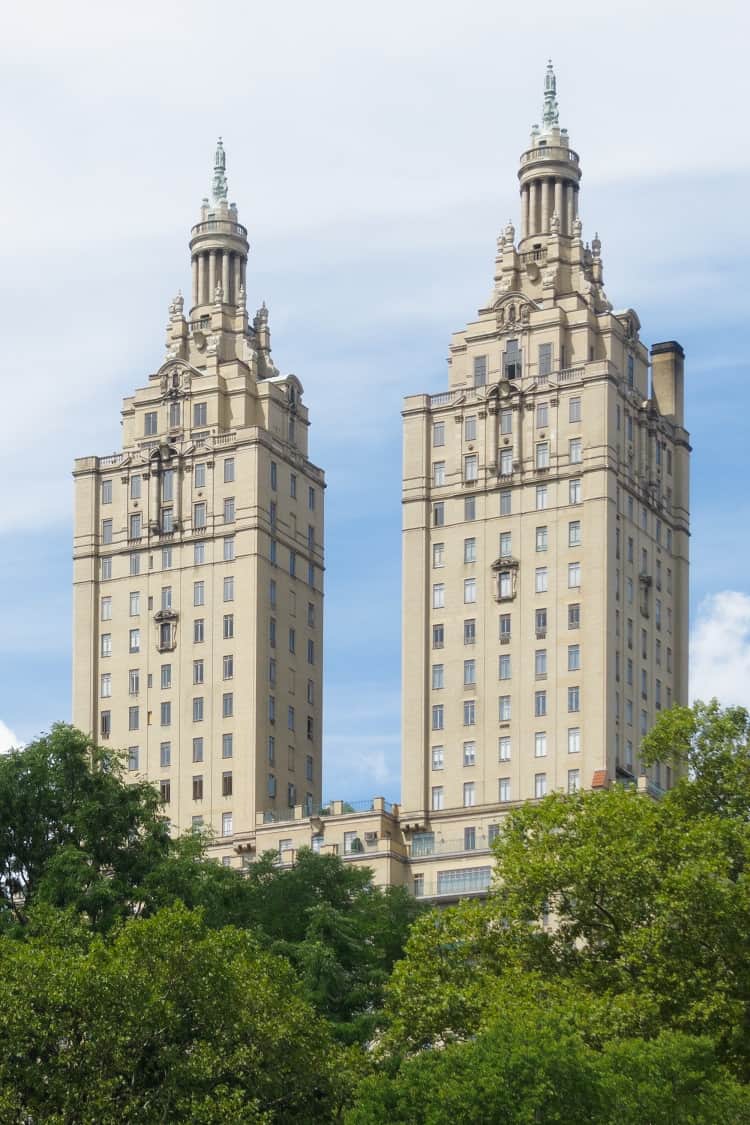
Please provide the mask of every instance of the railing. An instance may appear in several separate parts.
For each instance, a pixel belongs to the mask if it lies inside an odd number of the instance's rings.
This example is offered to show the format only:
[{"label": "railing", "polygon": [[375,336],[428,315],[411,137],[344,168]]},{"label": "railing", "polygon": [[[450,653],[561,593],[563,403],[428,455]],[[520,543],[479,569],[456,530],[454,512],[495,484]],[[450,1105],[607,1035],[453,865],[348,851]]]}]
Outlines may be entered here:
[{"label": "railing", "polygon": [[416,897],[425,897],[436,898],[452,896],[463,894],[486,894],[491,884],[492,869],[488,866],[474,869],[438,873],[436,880],[427,880],[415,879],[413,883],[413,892]]},{"label": "railing", "polygon": [[99,458],[99,466],[103,468],[104,467],[117,465],[121,463],[125,456],[125,453],[117,453],[109,456]]},{"label": "railing", "polygon": [[562,369],[558,374],[558,381],[563,382],[576,381],[574,380],[582,379],[585,373],[585,369],[582,365],[578,367]]},{"label": "railing", "polygon": [[209,233],[231,233],[247,239],[247,229],[242,225],[231,220],[227,219],[225,220],[211,220],[199,223],[193,226],[191,232],[192,236]]},{"label": "railing", "polygon": [[523,252],[520,256],[521,262],[525,264],[540,261],[546,261],[547,257],[547,247],[536,247],[531,250]]},{"label": "railing", "polygon": [[191,330],[195,330],[197,329],[202,330],[210,328],[210,316],[205,315],[198,318],[188,321],[188,325]]},{"label": "railing", "polygon": [[427,857],[434,855],[463,854],[486,851],[490,849],[490,842],[486,834],[478,831],[475,836],[474,847],[467,846],[467,841],[465,837],[444,840],[424,839],[417,838],[412,840],[409,846],[409,854],[412,859]]},{"label": "railing", "polygon": [[236,441],[236,432],[230,432],[232,433],[214,435],[214,445],[223,445],[230,444]]},{"label": "railing", "polygon": [[565,162],[578,163],[579,159],[578,154],[572,149],[556,146],[540,145],[530,150],[528,150],[521,156],[521,163],[526,164],[541,159],[557,160]]}]

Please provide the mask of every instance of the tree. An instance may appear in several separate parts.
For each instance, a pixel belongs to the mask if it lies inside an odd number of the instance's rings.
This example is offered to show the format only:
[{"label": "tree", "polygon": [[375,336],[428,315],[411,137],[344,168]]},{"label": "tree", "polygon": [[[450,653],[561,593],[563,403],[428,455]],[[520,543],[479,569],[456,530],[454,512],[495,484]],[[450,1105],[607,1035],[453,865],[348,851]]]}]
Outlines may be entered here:
[{"label": "tree", "polygon": [[86,735],[63,723],[58,725],[25,748],[0,757],[0,912],[15,923],[25,923],[30,906],[39,900],[63,907],[70,905],[87,914],[95,927],[105,928],[125,912],[144,876],[169,852],[169,834],[156,788],[144,782],[129,784],[124,779],[122,756],[96,746]]},{"label": "tree", "polygon": [[335,1119],[346,1092],[347,1058],[333,1045],[328,1030],[306,1002],[293,972],[284,960],[260,948],[254,936],[231,927],[209,929],[200,914],[177,905],[147,920],[133,919],[119,926],[110,939],[92,935],[88,949],[56,944],[34,935],[24,942],[0,939],[0,1117],[5,1121],[21,1120],[98,1125],[168,1122],[227,1123],[323,1122]]}]

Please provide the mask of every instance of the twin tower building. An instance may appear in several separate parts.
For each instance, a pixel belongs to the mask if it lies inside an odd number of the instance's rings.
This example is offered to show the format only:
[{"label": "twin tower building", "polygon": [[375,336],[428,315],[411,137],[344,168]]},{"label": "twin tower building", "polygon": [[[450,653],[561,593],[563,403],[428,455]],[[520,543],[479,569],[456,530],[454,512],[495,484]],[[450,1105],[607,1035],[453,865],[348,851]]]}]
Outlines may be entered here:
[{"label": "twin tower building", "polygon": [[631,782],[658,795],[673,780],[667,767],[643,771],[638,746],[662,709],[687,701],[689,498],[689,440],[684,425],[683,350],[673,341],[644,346],[634,309],[614,310],[605,293],[600,240],[583,241],[579,209],[580,163],[559,123],[554,73],[547,67],[542,126],[535,128],[520,163],[521,229],[509,223],[497,241],[493,284],[475,319],[451,339],[447,390],[405,398],[403,472],[403,693],[401,802],[322,803],[324,474],[308,457],[309,416],[300,381],[274,364],[266,306],[248,315],[247,232],[227,194],[224,150],[218,144],[212,190],[191,233],[192,286],[188,306],[179,295],[170,306],[164,362],[123,404],[123,451],[75,461],[74,723],[126,752],[131,775],[157,784],[175,831],[202,827],[210,833],[212,855],[237,866],[272,848],[289,864],[301,845],[369,865],[379,883],[407,884],[417,895],[442,901],[487,890],[491,870],[490,845],[506,810],[549,793]]}]

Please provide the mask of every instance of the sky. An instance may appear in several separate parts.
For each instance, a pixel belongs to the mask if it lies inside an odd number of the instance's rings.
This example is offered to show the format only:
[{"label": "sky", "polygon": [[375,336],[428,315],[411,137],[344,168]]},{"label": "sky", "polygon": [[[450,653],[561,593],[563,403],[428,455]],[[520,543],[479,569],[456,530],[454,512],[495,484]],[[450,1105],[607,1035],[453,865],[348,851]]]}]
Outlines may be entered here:
[{"label": "sky", "polygon": [[179,288],[189,292],[188,231],[209,188],[216,136],[224,138],[230,193],[249,232],[248,304],[268,303],[275,362],[301,379],[312,421],[310,455],[327,473],[326,521],[325,798],[398,797],[400,746],[400,526],[401,398],[446,387],[448,337],[473,317],[491,285],[496,236],[511,217],[518,227],[517,167],[533,123],[540,119],[546,58],[555,62],[562,123],[581,157],[583,238],[602,237],[606,292],[616,308],[637,309],[645,343],[677,338],[686,350],[687,424],[692,436],[692,693],[750,706],[750,512],[744,456],[748,407],[748,253],[750,246],[747,44],[750,20],[745,4],[716,0],[710,7],[651,0],[513,5],[384,0],[368,6],[335,0],[207,3],[133,0],[119,6],[70,0],[64,5],[35,1],[4,11],[0,63],[0,130],[6,155],[0,185],[0,293],[5,328],[0,360],[4,415],[0,470],[9,487],[0,516],[0,569],[3,631],[0,643],[0,749],[27,740],[70,714],[72,461],[120,448],[120,401],[160,365],[168,305]]}]

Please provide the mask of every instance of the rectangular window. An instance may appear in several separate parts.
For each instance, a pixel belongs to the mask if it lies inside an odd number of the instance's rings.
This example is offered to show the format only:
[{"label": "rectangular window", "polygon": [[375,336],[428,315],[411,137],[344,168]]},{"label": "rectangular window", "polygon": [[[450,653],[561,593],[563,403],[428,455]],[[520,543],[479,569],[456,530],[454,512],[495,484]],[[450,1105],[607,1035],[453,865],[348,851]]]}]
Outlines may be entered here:
[{"label": "rectangular window", "polygon": [[129,695],[138,695],[140,688],[140,674],[139,669],[130,669],[128,675],[128,691]]},{"label": "rectangular window", "polygon": [[549,467],[549,443],[545,441],[536,443],[535,452],[535,464],[537,469],[545,469]]},{"label": "rectangular window", "polygon": [[161,587],[160,597],[161,609],[164,610],[168,610],[172,608],[172,586]]},{"label": "rectangular window", "polygon": [[432,770],[442,770],[444,767],[444,746],[435,746],[431,748],[431,766]]},{"label": "rectangular window", "polygon": [[535,548],[537,552],[546,552],[548,548],[548,529],[546,526],[536,527],[535,538]]},{"label": "rectangular window", "polygon": [[433,505],[433,526],[440,527],[444,526],[445,520],[445,507],[444,502],[440,501]]},{"label": "rectangular window", "polygon": [[194,565],[202,565],[206,562],[205,543],[203,542],[193,544]]},{"label": "rectangular window", "polygon": [[276,462],[272,461],[270,463],[270,486],[272,490],[277,490],[277,466]]},{"label": "rectangular window", "polygon": [[500,516],[510,515],[512,510],[512,491],[509,489],[502,489],[500,492]]},{"label": "rectangular window", "polygon": [[442,583],[437,583],[433,585],[432,591],[433,595],[432,602],[433,608],[444,608],[445,604],[445,585]]},{"label": "rectangular window", "polygon": [[501,736],[498,740],[498,761],[509,761],[511,757],[511,738],[508,736]]},{"label": "rectangular window", "polygon": [[535,650],[535,679],[545,678],[547,674],[547,650],[545,649]]},{"label": "rectangular window", "polygon": [[581,397],[571,397],[569,400],[569,422],[574,423],[581,421]]},{"label": "rectangular window", "polygon": [[433,568],[442,568],[445,564],[445,547],[443,543],[434,543],[432,550],[432,562]]},{"label": "rectangular window", "polygon": [[579,588],[581,584],[580,562],[573,562],[568,565],[568,587],[572,589]]},{"label": "rectangular window", "polygon": [[433,430],[432,443],[434,447],[443,447],[445,444],[445,423],[441,421],[433,423]]},{"label": "rectangular window", "polygon": [[476,516],[476,496],[469,496],[464,498],[464,521],[469,522],[475,520]]},{"label": "rectangular window", "polygon": [[476,481],[478,476],[478,456],[475,454],[471,454],[464,457],[464,480],[472,482]]},{"label": "rectangular window", "polygon": [[307,644],[307,660],[308,664],[313,665],[315,661],[314,641],[312,639],[308,639]]},{"label": "rectangular window", "polygon": [[103,505],[112,503],[112,479],[108,479],[101,482],[101,502]]},{"label": "rectangular window", "polygon": [[203,799],[203,779],[202,775],[193,775],[192,782],[192,800],[197,801]]},{"label": "rectangular window", "polygon": [[171,742],[165,741],[160,743],[160,768],[168,768],[171,764]]},{"label": "rectangular window", "polygon": [[438,461],[433,463],[432,470],[433,468],[433,486],[440,487],[445,485],[445,461]]},{"label": "rectangular window", "polygon": [[476,538],[466,538],[464,541],[464,564],[472,564],[476,562]]},{"label": "rectangular window", "polygon": [[111,733],[111,712],[108,710],[103,710],[100,714],[100,734],[102,738],[107,739]]},{"label": "rectangular window", "polygon": [[432,667],[432,690],[440,690],[444,688],[444,664],[434,664]]},{"label": "rectangular window", "polygon": [[511,409],[501,410],[500,417],[500,433],[504,436],[510,436],[512,432],[513,413]]},{"label": "rectangular window", "polygon": [[194,723],[195,722],[203,721],[204,715],[204,701],[203,697],[194,697],[193,700],[192,715]]},{"label": "rectangular window", "polygon": [[578,792],[580,788],[580,773],[579,769],[570,769],[567,774],[568,782],[568,793],[573,794]]},{"label": "rectangular window", "polygon": [[431,792],[431,807],[433,811],[442,810],[444,806],[444,791],[442,786],[433,786]]},{"label": "rectangular window", "polygon": [[472,686],[476,684],[476,662],[474,659],[464,660],[464,686]]},{"label": "rectangular window", "polygon": [[547,713],[547,694],[545,690],[540,691],[536,691],[534,695],[534,708],[536,717],[544,717]]},{"label": "rectangular window", "polygon": [[[231,812],[226,812],[222,814],[222,836],[225,837],[233,835],[233,816]],[[228,862],[226,865],[229,866]]]},{"label": "rectangular window", "polygon": [[169,727],[171,724],[171,702],[167,701],[160,702],[160,725],[163,727]]},{"label": "rectangular window", "polygon": [[576,686],[568,688],[568,712],[573,713],[579,712],[580,708],[580,688]]},{"label": "rectangular window", "polygon": [[580,628],[580,621],[581,617],[580,612],[580,603],[573,603],[568,605],[568,629],[576,629]]},{"label": "rectangular window", "polygon": [[101,620],[107,621],[112,619],[112,600],[111,596],[106,596],[101,598],[100,613]]},{"label": "rectangular window", "polygon": [[432,631],[432,645],[433,649],[442,649],[444,646],[445,637],[444,630],[444,625],[438,624],[433,626]]},{"label": "rectangular window", "polygon": [[110,580],[112,577],[112,558],[110,557],[101,558],[101,563],[100,576],[102,581]]},{"label": "rectangular window", "polygon": [[140,630],[137,628],[129,630],[129,651],[132,653],[140,652]]},{"label": "rectangular window", "polygon": [[511,779],[508,777],[503,777],[498,779],[498,798],[500,802],[507,802],[511,800]]},{"label": "rectangular window", "polygon": [[290,475],[290,497],[296,499],[297,493],[297,478],[296,474],[292,473]]},{"label": "rectangular window", "polygon": [[232,483],[235,479],[235,462],[234,458],[226,458],[223,463],[224,471],[224,483]]},{"label": "rectangular window", "polygon": [[205,487],[206,483],[206,463],[196,463],[194,467],[194,485],[196,489],[201,489]]},{"label": "rectangular window", "polygon": [[440,730],[444,729],[444,705],[433,705],[432,710],[432,730]]},{"label": "rectangular window", "polygon": [[169,690],[172,685],[171,664],[167,663],[168,664],[162,664],[160,670],[160,685],[162,690]]},{"label": "rectangular window", "polygon": [[538,638],[546,637],[547,627],[547,608],[540,608],[535,611],[535,631]]},{"label": "rectangular window", "polygon": [[547,737],[546,732],[535,732],[535,757],[545,757],[547,754]]},{"label": "rectangular window", "polygon": [[223,538],[223,557],[224,561],[232,561],[235,557],[235,540],[233,536]]},{"label": "rectangular window", "polygon": [[223,602],[232,602],[234,599],[234,576],[226,576],[223,581]]},{"label": "rectangular window", "polygon": [[196,502],[193,506],[193,526],[197,529],[201,529],[206,527],[207,519],[207,506],[205,502]]},{"label": "rectangular window", "polygon": [[499,637],[501,641],[509,641],[511,636],[511,614],[501,614],[499,617]]},{"label": "rectangular window", "polygon": [[232,796],[233,790],[233,776],[231,771],[222,771],[222,797]]},{"label": "rectangular window", "polygon": [[577,505],[581,503],[581,482],[580,478],[574,478],[569,480],[569,503],[572,505]]},{"label": "rectangular window", "polygon": [[499,543],[499,553],[501,557],[507,557],[511,555],[512,541],[511,532],[500,532]]},{"label": "rectangular window", "polygon": [[476,787],[474,782],[465,782],[463,785],[463,807],[473,807],[476,803]]},{"label": "rectangular window", "polygon": [[103,544],[111,544],[113,540],[112,535],[113,522],[112,519],[104,519],[102,522],[102,531],[101,538]]},{"label": "rectangular window", "polygon": [[476,723],[476,702],[473,700],[464,700],[463,707],[463,726],[474,726]]},{"label": "rectangular window", "polygon": [[539,593],[548,592],[548,571],[546,567],[538,567],[535,572],[535,592]]},{"label": "rectangular window", "polygon": [[204,738],[199,736],[192,739],[192,761],[195,763],[202,763],[204,759]]},{"label": "rectangular window", "polygon": [[102,673],[100,679],[100,698],[108,698],[112,696],[111,673]]},{"label": "rectangular window", "polygon": [[546,510],[548,506],[548,489],[547,485],[537,485],[535,494],[536,504],[536,510]]},{"label": "rectangular window", "polygon": [[569,460],[571,464],[577,464],[582,462],[582,440],[579,438],[569,440]]},{"label": "rectangular window", "polygon": [[536,412],[536,424],[537,428],[547,428],[549,424],[549,404],[546,402],[537,403]]},{"label": "rectangular window", "polygon": [[139,768],[139,746],[130,746],[128,749],[128,758],[127,767],[128,771],[137,771]]},{"label": "rectangular window", "polygon": [[568,645],[568,670],[571,671],[579,670],[581,666],[580,655],[580,644]]},{"label": "rectangular window", "polygon": [[110,657],[112,654],[112,638],[110,633],[101,634],[101,657]]},{"label": "rectangular window", "polygon": [[482,356],[475,356],[473,359],[473,377],[474,387],[485,386],[487,378],[487,355]]},{"label": "rectangular window", "polygon": [[201,659],[193,661],[193,684],[204,684],[204,661]]},{"label": "rectangular window", "polygon": [[463,742],[463,763],[464,767],[473,767],[476,763],[476,742],[472,741]]},{"label": "rectangular window", "polygon": [[204,639],[204,619],[195,619],[193,623],[193,643],[203,643]]},{"label": "rectangular window", "polygon": [[474,578],[464,579],[464,604],[476,603],[476,579]]},{"label": "rectangular window", "polygon": [[541,798],[545,796],[547,792],[547,777],[545,773],[535,774],[534,785],[534,794],[535,798]]},{"label": "rectangular window", "polygon": [[571,547],[581,545],[582,540],[581,527],[581,522],[577,520],[575,521],[570,521],[568,525],[568,545]]},{"label": "rectangular window", "polygon": [[500,476],[511,476],[513,472],[513,452],[509,449],[504,449],[500,451]]},{"label": "rectangular window", "polygon": [[234,522],[235,518],[235,502],[234,497],[228,497],[224,499],[223,510],[223,518],[225,524]]},{"label": "rectangular window", "polygon": [[476,831],[475,827],[464,827],[464,851],[474,850],[476,847]]},{"label": "rectangular window", "polygon": [[169,428],[175,428],[180,426],[181,418],[181,404],[178,402],[172,402],[169,406]]},{"label": "rectangular window", "polygon": [[572,754],[576,754],[580,753],[581,747],[581,735],[580,728],[575,727],[573,728],[568,728],[567,736],[568,742],[568,753]]},{"label": "rectangular window", "polygon": [[464,424],[464,439],[468,442],[475,441],[477,436],[477,419],[476,415],[469,415],[465,417]]},{"label": "rectangular window", "polygon": [[519,348],[517,339],[508,339],[503,358],[503,367],[506,378],[511,379],[521,378],[522,374],[521,353]]},{"label": "rectangular window", "polygon": [[158,432],[157,413],[156,411],[144,413],[144,436],[153,436]]},{"label": "rectangular window", "polygon": [[499,722],[506,722],[511,720],[511,697],[508,695],[499,696]]},{"label": "rectangular window", "polygon": [[205,584],[203,580],[194,582],[194,593],[193,602],[194,606],[203,606],[205,603]]},{"label": "rectangular window", "polygon": [[312,755],[306,755],[305,766],[305,776],[307,781],[314,781],[314,760]]},{"label": "rectangular window", "polygon": [[139,730],[139,705],[135,705],[128,708],[128,729],[131,730]]},{"label": "rectangular window", "polygon": [[170,533],[174,530],[173,513],[173,509],[170,507],[163,507],[161,510],[161,531],[164,533]]},{"label": "rectangular window", "polygon": [[507,654],[499,655],[499,680],[507,680],[511,679],[511,657]]}]

